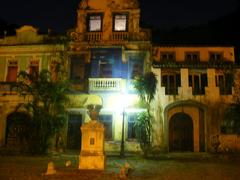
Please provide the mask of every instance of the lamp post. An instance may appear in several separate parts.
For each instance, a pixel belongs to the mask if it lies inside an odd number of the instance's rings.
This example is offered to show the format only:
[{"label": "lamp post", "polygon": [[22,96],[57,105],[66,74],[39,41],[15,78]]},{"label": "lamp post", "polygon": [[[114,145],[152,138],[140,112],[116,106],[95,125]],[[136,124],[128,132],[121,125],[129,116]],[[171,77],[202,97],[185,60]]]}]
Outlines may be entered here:
[{"label": "lamp post", "polygon": [[120,156],[122,159],[125,155],[125,148],[124,145],[125,147],[124,140],[124,132],[125,134],[124,128],[125,114],[125,110],[123,107],[123,111],[122,126],[122,132],[121,143]]},{"label": "lamp post", "polygon": [[120,152],[120,156],[122,159],[125,155],[125,121],[126,109],[128,102],[129,101],[126,93],[124,92],[121,97],[122,118],[122,134],[121,139]]}]

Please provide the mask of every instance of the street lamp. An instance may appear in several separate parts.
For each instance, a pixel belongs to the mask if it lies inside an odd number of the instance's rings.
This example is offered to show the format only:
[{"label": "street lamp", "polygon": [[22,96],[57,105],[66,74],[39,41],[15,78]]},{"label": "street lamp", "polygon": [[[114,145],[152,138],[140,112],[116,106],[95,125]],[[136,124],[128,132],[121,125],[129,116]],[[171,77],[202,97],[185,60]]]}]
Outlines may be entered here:
[{"label": "street lamp", "polygon": [[125,155],[125,149],[124,145],[125,147],[124,140],[124,132],[125,134],[124,128],[125,114],[125,108],[123,108],[123,113],[122,111],[123,116],[122,121],[122,132],[121,143],[120,156],[122,159]]},{"label": "street lamp", "polygon": [[122,159],[125,155],[125,119],[126,111],[126,107],[128,100],[126,94],[124,93],[121,98],[122,112],[122,134],[121,139],[120,152],[120,156]]}]

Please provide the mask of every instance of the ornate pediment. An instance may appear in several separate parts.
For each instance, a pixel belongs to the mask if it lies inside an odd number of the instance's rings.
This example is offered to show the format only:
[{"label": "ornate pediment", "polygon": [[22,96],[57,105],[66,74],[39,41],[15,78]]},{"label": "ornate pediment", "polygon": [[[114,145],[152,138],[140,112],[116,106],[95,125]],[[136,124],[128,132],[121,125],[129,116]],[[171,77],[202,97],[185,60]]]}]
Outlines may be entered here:
[{"label": "ornate pediment", "polygon": [[38,29],[33,27],[34,26],[27,25],[25,25],[21,27],[17,29],[16,28],[17,35],[18,33],[27,32],[33,32],[37,34]]},{"label": "ornate pediment", "polygon": [[82,0],[79,5],[79,8],[82,9],[104,9],[108,8],[115,9],[137,9],[139,8],[139,4],[138,0]]}]

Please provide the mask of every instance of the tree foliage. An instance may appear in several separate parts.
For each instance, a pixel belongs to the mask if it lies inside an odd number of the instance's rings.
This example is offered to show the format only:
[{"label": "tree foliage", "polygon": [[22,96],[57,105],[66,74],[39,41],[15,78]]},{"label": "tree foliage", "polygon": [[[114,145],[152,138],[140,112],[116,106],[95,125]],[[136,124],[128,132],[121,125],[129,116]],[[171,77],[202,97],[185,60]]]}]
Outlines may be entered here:
[{"label": "tree foliage", "polygon": [[17,88],[20,95],[24,96],[28,96],[32,99],[28,103],[24,104],[25,109],[31,114],[32,120],[30,127],[31,131],[31,137],[29,140],[30,148],[32,152],[41,154],[46,153],[50,145],[50,139],[52,138],[61,131],[64,125],[66,120],[65,109],[65,105],[68,100],[66,95],[66,91],[68,87],[68,82],[62,78],[60,68],[60,64],[56,64],[55,72],[53,72],[58,75],[53,78],[52,73],[47,70],[42,70],[39,75],[36,73],[32,73],[30,74],[24,71],[21,71],[18,76],[19,80],[17,84]]},{"label": "tree foliage", "polygon": [[235,72],[234,88],[234,92],[233,96],[234,102],[228,106],[225,112],[224,119],[222,125],[222,131],[223,133],[227,133],[240,134],[240,97],[240,72]]},{"label": "tree foliage", "polygon": [[136,90],[138,95],[139,95],[140,99],[146,107],[147,111],[146,112],[142,112],[138,115],[137,122],[136,121],[135,125],[137,128],[138,133],[138,138],[140,141],[141,148],[143,149],[145,157],[146,156],[147,156],[149,149],[151,146],[151,141],[152,125],[153,117],[151,114],[150,109],[150,105],[155,96],[157,81],[155,74],[152,72],[147,72],[142,76],[136,77],[133,83],[133,85]]},{"label": "tree foliage", "polygon": [[225,133],[227,133],[240,134],[240,105],[239,103],[236,103],[229,105],[225,112],[224,119],[224,123],[222,127],[222,131]]}]

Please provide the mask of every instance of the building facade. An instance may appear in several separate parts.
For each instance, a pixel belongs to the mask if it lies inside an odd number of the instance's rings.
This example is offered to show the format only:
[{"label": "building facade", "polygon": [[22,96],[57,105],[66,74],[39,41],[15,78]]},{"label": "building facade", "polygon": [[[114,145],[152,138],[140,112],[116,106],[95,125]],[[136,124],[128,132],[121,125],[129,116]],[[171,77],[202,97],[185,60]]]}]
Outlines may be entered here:
[{"label": "building facade", "polygon": [[152,70],[156,75],[158,79],[158,86],[156,100],[153,106],[153,111],[156,118],[155,133],[156,131],[156,138],[154,138],[156,144],[161,144],[161,149],[168,151],[182,151],[205,152],[214,151],[214,144],[217,136],[222,146],[221,148],[226,150],[231,147],[235,150],[239,149],[239,140],[237,136],[225,135],[229,133],[224,132],[224,115],[226,108],[230,104],[234,102],[234,81],[237,81],[239,72],[238,68],[234,68],[234,47],[200,46],[153,46],[153,63]]},{"label": "building facade", "polygon": [[[156,97],[151,106],[151,110],[155,118],[153,125],[153,144],[156,149],[163,152],[182,151],[188,151],[199,152],[212,151],[212,138],[221,133],[221,118],[227,105],[233,102],[234,89],[233,85],[238,69],[234,67],[234,47],[216,46],[159,46],[151,43],[151,33],[150,29],[144,29],[139,26],[140,16],[140,10],[138,0],[116,0],[112,1],[82,0],[77,11],[77,23],[76,28],[69,30],[66,36],[71,40],[68,44],[62,43],[48,34],[44,35],[38,34],[37,29],[30,26],[24,26],[16,30],[16,36],[7,36],[0,40],[0,79],[1,83],[0,90],[0,133],[0,147],[6,147],[16,138],[7,129],[11,114],[19,104],[31,100],[17,96],[16,91],[10,91],[11,84],[17,81],[17,74],[22,70],[29,72],[35,70],[39,72],[43,69],[51,70],[55,61],[59,59],[62,53],[66,53],[65,60],[67,75],[71,83],[71,91],[68,95],[70,100],[67,110],[68,114],[68,122],[63,137],[66,149],[81,149],[81,139],[80,126],[89,120],[86,104],[102,104],[99,120],[105,125],[105,148],[107,152],[119,152],[121,139],[124,131],[125,152],[140,152],[141,150],[136,138],[134,123],[139,112],[144,111],[138,104],[139,99],[131,83],[134,77],[141,75],[148,71],[153,71],[158,79]],[[236,135],[230,136],[221,136],[220,140],[235,149],[239,149],[239,140]]]}]

